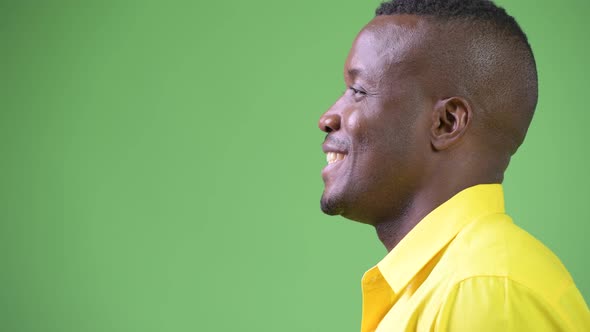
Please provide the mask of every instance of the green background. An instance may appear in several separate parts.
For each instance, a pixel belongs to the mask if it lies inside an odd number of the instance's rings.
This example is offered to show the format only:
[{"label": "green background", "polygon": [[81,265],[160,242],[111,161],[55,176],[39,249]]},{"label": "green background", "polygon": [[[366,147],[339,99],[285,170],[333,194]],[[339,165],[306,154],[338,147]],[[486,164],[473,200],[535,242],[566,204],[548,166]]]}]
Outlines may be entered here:
[{"label": "green background", "polygon": [[[379,1],[255,1],[2,1],[0,11],[0,209],[0,331],[126,331],[359,331],[361,302],[360,277],[387,253],[370,227],[320,213],[319,198],[323,187],[320,172],[326,160],[320,148],[324,135],[317,129],[317,120],[344,89],[341,68],[355,34],[370,18]],[[586,128],[590,118],[588,109],[590,6],[586,0],[554,1],[498,1],[522,24],[534,48],[540,73],[540,103],[526,142],[511,163],[505,182],[507,208],[518,224],[539,238],[563,260],[586,299],[590,299],[589,227],[590,169]]]}]

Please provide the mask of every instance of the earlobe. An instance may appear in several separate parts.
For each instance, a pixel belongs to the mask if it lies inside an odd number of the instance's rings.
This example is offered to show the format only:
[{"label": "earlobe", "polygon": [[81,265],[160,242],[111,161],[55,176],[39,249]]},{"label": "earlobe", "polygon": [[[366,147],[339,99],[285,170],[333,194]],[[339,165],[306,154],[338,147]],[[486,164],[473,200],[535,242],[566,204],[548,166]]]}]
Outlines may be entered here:
[{"label": "earlobe", "polygon": [[472,110],[470,105],[464,98],[458,97],[452,97],[443,100],[439,100],[435,105],[432,115],[431,138],[432,145],[435,150],[440,151],[447,149],[455,144],[462,138],[469,126],[472,115]]}]

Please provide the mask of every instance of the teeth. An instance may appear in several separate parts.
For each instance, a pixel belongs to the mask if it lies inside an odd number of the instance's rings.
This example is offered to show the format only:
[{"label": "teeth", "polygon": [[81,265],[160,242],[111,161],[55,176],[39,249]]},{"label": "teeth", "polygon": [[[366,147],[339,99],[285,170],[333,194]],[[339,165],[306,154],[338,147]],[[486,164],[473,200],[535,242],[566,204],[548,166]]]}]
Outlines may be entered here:
[{"label": "teeth", "polygon": [[328,164],[331,164],[335,162],[340,161],[345,159],[345,155],[340,153],[332,152],[327,152],[326,155],[326,157]]}]

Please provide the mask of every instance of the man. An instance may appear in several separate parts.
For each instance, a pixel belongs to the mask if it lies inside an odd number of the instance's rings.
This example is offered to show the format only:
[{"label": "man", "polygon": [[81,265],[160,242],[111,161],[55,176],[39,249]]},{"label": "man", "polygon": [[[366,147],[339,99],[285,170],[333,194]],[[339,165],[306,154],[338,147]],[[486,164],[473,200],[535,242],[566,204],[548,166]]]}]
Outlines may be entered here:
[{"label": "man", "polygon": [[553,253],[530,235],[516,226],[505,213],[501,183],[511,157],[523,141],[537,102],[537,77],[535,61],[526,37],[514,19],[488,0],[400,0],[381,4],[371,21],[359,33],[346,60],[344,74],[348,89],[319,120],[319,128],[327,133],[323,148],[329,162],[322,172],[325,187],[321,201],[322,210],[329,215],[338,215],[375,226],[378,236],[389,252],[377,265],[365,273],[362,282],[363,294],[362,331],[590,331],[590,313],[571,276]]}]

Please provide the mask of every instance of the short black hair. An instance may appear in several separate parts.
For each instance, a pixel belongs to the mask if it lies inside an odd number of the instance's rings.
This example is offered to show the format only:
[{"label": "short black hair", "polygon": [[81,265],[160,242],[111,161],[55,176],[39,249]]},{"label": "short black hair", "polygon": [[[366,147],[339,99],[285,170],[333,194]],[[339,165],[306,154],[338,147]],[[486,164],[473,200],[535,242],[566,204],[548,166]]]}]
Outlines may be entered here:
[{"label": "short black hair", "polygon": [[383,2],[375,11],[376,16],[384,15],[405,14],[424,16],[430,16],[437,18],[451,20],[466,20],[485,22],[493,24],[497,28],[509,32],[518,37],[530,48],[527,36],[513,17],[508,14],[505,9],[488,0],[391,0],[393,1]]},{"label": "short black hair", "polygon": [[[468,72],[460,79],[467,84],[469,90],[481,99],[508,102],[502,107],[494,107],[493,112],[489,109],[482,114],[488,116],[487,123],[492,128],[505,128],[495,133],[501,135],[509,135],[514,142],[509,154],[514,153],[523,140],[535,110],[538,98],[538,78],[536,64],[532,50],[526,35],[514,18],[507,13],[505,9],[488,0],[391,0],[381,4],[375,11],[376,16],[391,15],[413,15],[420,16],[443,27],[443,31],[457,31],[451,27],[459,23],[462,31],[466,31],[467,38],[482,41],[476,46],[485,52],[480,53],[482,61],[475,63],[471,57],[461,64]],[[501,73],[489,68],[506,68]]]}]

